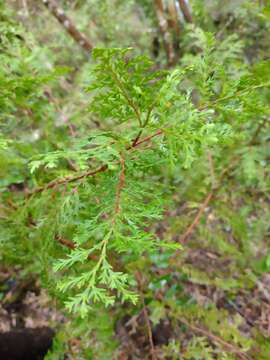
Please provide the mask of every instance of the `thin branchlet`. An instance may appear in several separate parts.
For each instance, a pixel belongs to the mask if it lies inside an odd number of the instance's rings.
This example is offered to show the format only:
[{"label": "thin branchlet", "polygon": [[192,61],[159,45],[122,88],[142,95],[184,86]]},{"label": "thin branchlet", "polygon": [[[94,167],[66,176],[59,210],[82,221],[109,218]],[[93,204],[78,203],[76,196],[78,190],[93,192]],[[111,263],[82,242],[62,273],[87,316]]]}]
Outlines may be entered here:
[{"label": "thin branchlet", "polygon": [[[37,194],[50,189],[53,189],[61,185],[63,185],[77,181],[85,178],[94,176],[98,174],[106,171],[110,168],[106,164],[99,167],[95,170],[91,170],[80,173],[77,175],[69,176],[58,179],[56,179],[48,183],[46,186],[42,187],[38,187],[32,190],[27,193],[27,197]],[[134,145],[132,144],[126,148],[127,152],[135,148],[144,143],[148,142],[153,138],[162,134],[163,133],[162,129],[155,132],[155,133],[148,136],[141,140],[136,142]]]}]

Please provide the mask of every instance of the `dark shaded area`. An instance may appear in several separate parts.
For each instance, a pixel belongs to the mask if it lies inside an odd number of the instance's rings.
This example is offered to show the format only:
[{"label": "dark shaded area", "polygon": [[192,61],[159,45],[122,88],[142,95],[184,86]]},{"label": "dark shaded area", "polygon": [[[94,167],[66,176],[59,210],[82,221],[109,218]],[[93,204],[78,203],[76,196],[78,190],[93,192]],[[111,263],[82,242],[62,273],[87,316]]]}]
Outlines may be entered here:
[{"label": "dark shaded area", "polygon": [[8,268],[0,268],[0,292],[2,296],[0,303],[0,360],[43,360],[49,349],[51,349],[55,332],[49,325],[55,319],[55,315],[48,306],[46,308],[46,299],[42,295],[40,287],[36,280],[33,276],[22,278],[16,272],[10,273]]},{"label": "dark shaded area", "polygon": [[153,339],[154,345],[168,345],[169,342],[171,337],[173,336],[173,329],[171,324],[169,320],[167,319],[165,320],[161,320],[152,330]]},{"label": "dark shaded area", "polygon": [[39,328],[32,329],[28,328],[20,329],[15,329],[5,333],[0,333],[0,360],[42,360],[46,354],[49,349],[51,348],[54,334],[53,330],[47,327]]}]

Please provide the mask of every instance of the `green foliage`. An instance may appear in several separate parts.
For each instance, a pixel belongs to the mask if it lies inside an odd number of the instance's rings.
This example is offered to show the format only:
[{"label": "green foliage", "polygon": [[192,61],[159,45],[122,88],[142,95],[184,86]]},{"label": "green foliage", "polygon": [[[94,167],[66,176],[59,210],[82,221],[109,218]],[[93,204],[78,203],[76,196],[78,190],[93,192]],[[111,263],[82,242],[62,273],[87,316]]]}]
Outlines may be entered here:
[{"label": "green foliage", "polygon": [[[150,72],[151,62],[147,58],[139,56],[131,59],[125,57],[128,50],[111,49],[107,50],[96,49],[92,56],[100,62],[92,70],[93,78],[88,91],[95,91],[89,108],[100,122],[108,119],[115,124],[108,132],[102,131],[77,141],[72,148],[40,156],[30,164],[32,173],[39,165],[49,169],[56,168],[61,159],[65,158],[73,161],[76,167],[82,170],[93,168],[93,172],[97,171],[97,180],[88,179],[89,171],[78,176],[79,184],[70,186],[64,200],[58,197],[60,209],[56,224],[54,237],[72,236],[75,248],[67,258],[57,261],[54,267],[55,271],[66,271],[63,280],[58,280],[58,289],[69,294],[69,298],[66,303],[70,311],[76,311],[85,316],[92,302],[103,302],[106,306],[114,304],[115,292],[124,300],[136,301],[136,296],[127,289],[132,279],[121,271],[115,271],[107,254],[115,251],[119,253],[127,252],[137,256],[148,250],[152,251],[157,244],[163,246],[163,242],[156,242],[154,232],[142,230],[162,215],[162,203],[159,195],[160,187],[151,180],[162,164],[168,164],[171,172],[178,161],[183,168],[189,168],[206,147],[210,149],[218,143],[224,143],[230,135],[230,127],[219,122],[214,122],[213,110],[197,110],[191,102],[189,89],[181,89],[181,84],[186,73],[193,70],[189,67],[183,70],[176,70],[166,75]],[[143,143],[153,138],[154,148],[142,147],[142,152],[136,149]],[[69,180],[55,180],[55,185],[68,184]],[[92,255],[97,256],[97,261],[91,261]],[[203,83],[208,80],[203,77],[199,80]],[[141,140],[142,132],[146,138]],[[89,207],[89,198],[93,199]],[[82,270],[78,271],[79,264]]]},{"label": "green foliage", "polygon": [[[109,23],[111,4],[107,1],[99,8],[94,9],[100,29],[94,34],[97,40],[106,28],[108,37],[100,43],[114,45],[119,42],[124,48],[97,48],[93,50],[91,61],[67,76],[72,88],[60,85],[64,72],[54,64],[80,64],[82,59],[61,58],[64,53],[50,55],[48,48],[43,49],[3,12],[0,21],[1,36],[0,103],[1,206],[0,211],[1,239],[1,257],[7,263],[19,264],[26,272],[38,274],[44,287],[69,311],[67,322],[58,333],[48,359],[60,359],[69,351],[66,339],[81,338],[80,350],[76,349],[77,358],[93,359],[96,353],[110,359],[117,345],[112,339],[116,320],[140,309],[136,272],[141,272],[148,281],[144,291],[153,327],[168,317],[175,326],[188,331],[181,320],[185,319],[191,324],[200,326],[245,352],[251,352],[253,346],[259,344],[261,359],[268,358],[269,346],[258,334],[248,338],[239,329],[242,324],[240,317],[218,308],[208,300],[201,305],[195,294],[187,295],[184,290],[186,283],[213,289],[230,299],[235,297],[240,288],[251,289],[260,275],[269,270],[269,243],[265,240],[269,234],[267,193],[269,189],[269,106],[270,64],[262,45],[251,60],[247,54],[250,44],[254,47],[255,40],[246,34],[249,28],[244,17],[256,8],[256,25],[263,37],[267,28],[267,8],[260,9],[248,2],[236,9],[232,4],[222,12],[222,17],[232,13],[234,28],[227,24],[216,34],[216,23],[195,0],[197,6],[195,13],[201,26],[188,25],[183,41],[183,55],[173,70],[160,70],[148,56],[140,55],[145,49],[126,48],[130,42],[130,33],[124,35],[122,23],[114,34],[114,23]],[[185,341],[185,352],[181,340],[173,337],[161,350],[164,355],[178,360],[180,351],[183,359],[235,359],[232,353],[202,334],[194,334]],[[208,192],[214,192],[211,202],[201,213],[191,235],[182,247],[179,240],[199,212]],[[118,1],[119,14],[113,14],[118,18],[127,12],[133,20],[135,2]],[[150,24],[155,23],[149,2],[142,1],[141,5]],[[96,1],[75,3],[81,13]]]}]

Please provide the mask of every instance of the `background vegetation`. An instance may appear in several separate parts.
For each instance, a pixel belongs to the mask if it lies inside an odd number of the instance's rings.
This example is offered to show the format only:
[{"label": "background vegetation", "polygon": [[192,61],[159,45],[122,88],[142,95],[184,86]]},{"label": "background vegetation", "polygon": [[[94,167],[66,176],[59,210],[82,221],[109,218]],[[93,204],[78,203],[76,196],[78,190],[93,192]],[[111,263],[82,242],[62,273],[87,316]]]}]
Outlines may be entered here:
[{"label": "background vegetation", "polygon": [[[0,207],[1,285],[2,314],[8,317],[14,303],[18,303],[31,289],[29,282],[46,293],[46,304],[39,305],[58,313],[48,323],[55,333],[53,344],[45,359],[270,359],[269,195],[270,1],[248,0],[138,1],[132,0],[0,1],[0,175],[1,203]],[[10,327],[27,327],[25,320]]]}]

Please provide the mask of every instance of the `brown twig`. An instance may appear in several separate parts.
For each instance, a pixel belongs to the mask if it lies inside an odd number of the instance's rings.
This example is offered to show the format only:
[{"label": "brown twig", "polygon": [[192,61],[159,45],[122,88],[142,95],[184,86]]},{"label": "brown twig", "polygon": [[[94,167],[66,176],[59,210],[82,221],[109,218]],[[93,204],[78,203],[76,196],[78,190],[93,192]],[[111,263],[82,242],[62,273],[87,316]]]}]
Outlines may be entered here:
[{"label": "brown twig", "polygon": [[212,200],[215,190],[217,189],[216,184],[215,176],[215,172],[212,154],[210,150],[208,150],[207,153],[209,168],[210,173],[211,177],[211,190],[207,195],[205,199],[201,205],[199,210],[196,215],[193,221],[185,232],[181,237],[179,241],[182,243],[186,241],[186,240],[193,231],[195,228],[199,223],[200,219],[203,214],[205,209],[208,205],[211,200]]},{"label": "brown twig", "polygon": [[143,131],[143,129],[141,129],[136,137],[133,141],[132,143],[132,147],[135,147],[141,136]]},{"label": "brown twig", "polygon": [[[60,244],[72,250],[75,250],[76,248],[76,244],[72,241],[68,239],[64,238],[59,235],[56,235],[55,238]],[[93,255],[94,254],[89,254],[88,256],[88,260],[97,260],[97,256]]]},{"label": "brown twig", "polygon": [[133,146],[129,147],[128,150],[136,147],[146,142],[147,142],[153,138],[162,134],[163,134],[163,131],[160,129],[155,132],[155,133],[148,136],[141,140],[136,142]]},{"label": "brown twig", "polygon": [[219,343],[223,348],[224,349],[230,353],[235,354],[239,359],[244,360],[251,360],[249,356],[240,350],[238,347],[227,342],[218,336],[214,334],[213,334],[209,331],[189,323],[186,319],[180,318],[179,321],[185,325],[193,331],[197,333],[207,337],[210,340],[215,343]]},{"label": "brown twig", "polygon": [[216,181],[216,179],[213,161],[211,152],[208,152],[208,155],[209,169],[212,179],[211,189],[210,192],[209,192],[201,205],[199,210],[196,215],[193,221],[183,235],[180,237],[179,242],[184,243],[191,234],[199,223],[200,219],[203,214],[205,209],[213,198],[216,193],[219,189],[219,184],[221,184],[224,178],[227,174],[231,168],[235,166],[235,163],[238,159],[238,157],[232,160],[230,164],[225,168],[224,168],[219,177],[218,181]]},{"label": "brown twig", "polygon": [[72,250],[74,250],[76,247],[75,243],[70,240],[64,238],[58,235],[56,235],[55,238],[60,244],[65,246]]},{"label": "brown twig", "polygon": [[139,271],[135,274],[138,285],[138,288],[141,300],[143,307],[143,313],[145,322],[147,329],[149,344],[150,344],[151,358],[153,360],[157,360],[153,339],[151,324],[148,313],[144,298],[143,291],[143,281],[141,273]]},{"label": "brown twig", "polygon": [[[27,195],[29,197],[35,194],[40,193],[46,190],[48,190],[61,185],[77,181],[84,178],[93,176],[99,173],[100,173],[104,172],[108,170],[108,166],[107,165],[103,165],[96,169],[97,170],[92,170],[86,171],[77,175],[72,176],[68,176],[58,179],[56,179],[48,183],[46,186],[42,187],[38,187],[28,192]],[[162,129],[155,132],[155,133],[150,135],[139,141],[134,145],[131,145],[126,148],[127,151],[131,150],[140,145],[149,141],[153,138],[157,136],[162,134],[163,133]]]},{"label": "brown twig", "polygon": [[61,185],[77,181],[86,177],[90,177],[102,172],[106,171],[109,167],[107,165],[103,165],[98,168],[99,169],[94,170],[90,170],[73,176],[68,176],[58,179],[56,179],[50,182],[44,187],[38,187],[34,189],[27,194],[28,197],[34,194],[36,194],[44,191],[58,186]]},{"label": "brown twig", "polygon": [[133,141],[132,143],[132,147],[135,147],[139,140],[143,132],[143,131],[149,122],[151,115],[152,112],[156,103],[156,99],[149,108],[147,113],[145,121],[142,124],[141,129],[136,137]]},{"label": "brown twig", "polygon": [[63,25],[66,30],[77,43],[85,50],[89,53],[92,50],[93,46],[92,44],[83,33],[81,33],[70,19],[65,13],[63,9],[60,8],[55,0],[42,0],[43,4],[47,7],[60,24]]},{"label": "brown twig", "polygon": [[186,240],[193,231],[198,224],[205,209],[208,205],[212,198],[214,194],[215,193],[211,190],[208,194],[205,199],[201,205],[199,210],[193,221],[185,232],[181,237],[179,241],[180,242],[182,243],[186,241]]}]

